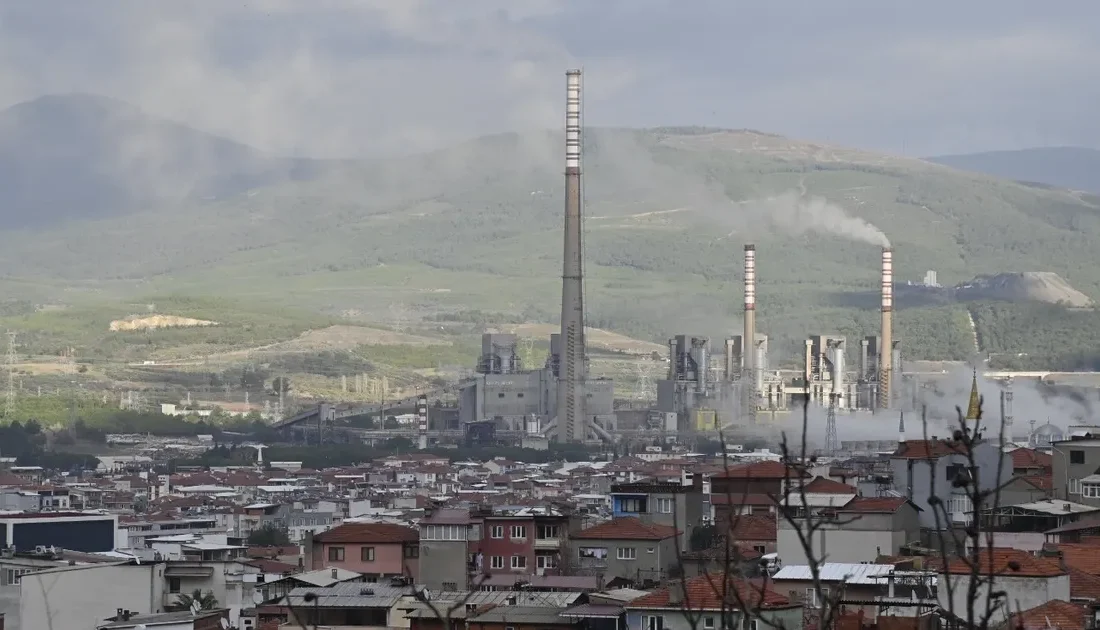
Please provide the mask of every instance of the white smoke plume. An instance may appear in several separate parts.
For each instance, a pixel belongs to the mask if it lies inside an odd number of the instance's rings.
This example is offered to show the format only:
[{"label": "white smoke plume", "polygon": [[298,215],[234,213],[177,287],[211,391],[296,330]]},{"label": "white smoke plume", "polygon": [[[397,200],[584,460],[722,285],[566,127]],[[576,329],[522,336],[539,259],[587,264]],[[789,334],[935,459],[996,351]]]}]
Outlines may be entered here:
[{"label": "white smoke plume", "polygon": [[883,232],[868,221],[850,214],[843,208],[820,197],[806,197],[793,190],[765,199],[740,202],[739,206],[748,207],[748,214],[755,217],[761,217],[774,228],[788,233],[799,234],[810,232],[828,234],[881,247],[889,247],[889,241]]}]

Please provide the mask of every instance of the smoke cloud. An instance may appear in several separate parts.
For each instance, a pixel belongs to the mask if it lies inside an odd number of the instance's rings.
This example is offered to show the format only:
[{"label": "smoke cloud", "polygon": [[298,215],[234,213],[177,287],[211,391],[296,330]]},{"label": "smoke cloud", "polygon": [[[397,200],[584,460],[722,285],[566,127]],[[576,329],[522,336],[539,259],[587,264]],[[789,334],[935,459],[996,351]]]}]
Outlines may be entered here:
[{"label": "smoke cloud", "polygon": [[740,206],[745,207],[750,215],[761,217],[775,228],[791,234],[801,234],[809,232],[832,235],[881,247],[889,247],[889,241],[882,231],[866,220],[849,214],[843,208],[820,197],[806,197],[793,190],[765,199],[740,202]]}]

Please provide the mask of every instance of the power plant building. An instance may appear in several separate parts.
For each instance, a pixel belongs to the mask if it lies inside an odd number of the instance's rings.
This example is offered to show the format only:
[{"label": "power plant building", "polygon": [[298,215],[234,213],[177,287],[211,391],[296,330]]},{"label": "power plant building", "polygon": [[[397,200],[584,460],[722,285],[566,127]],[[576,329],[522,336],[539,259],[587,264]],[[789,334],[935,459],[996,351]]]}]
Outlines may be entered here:
[{"label": "power plant building", "polygon": [[[459,397],[459,419],[463,427],[472,422],[491,421],[498,432],[544,433],[557,413],[558,372],[561,364],[559,333],[551,335],[551,351],[543,367],[539,369],[526,369],[518,355],[516,334],[485,333],[482,339],[482,353],[478,360],[476,375],[464,384]],[[611,439],[607,429],[613,430],[615,426],[613,382],[609,379],[586,379],[583,386],[587,423],[599,425],[593,430],[601,439]]]}]

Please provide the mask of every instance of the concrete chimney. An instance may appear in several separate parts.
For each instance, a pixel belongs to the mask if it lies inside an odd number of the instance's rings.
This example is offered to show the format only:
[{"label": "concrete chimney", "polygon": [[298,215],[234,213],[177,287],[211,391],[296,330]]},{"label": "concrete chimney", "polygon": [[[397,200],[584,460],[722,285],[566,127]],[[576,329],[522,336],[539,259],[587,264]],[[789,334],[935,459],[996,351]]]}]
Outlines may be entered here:
[{"label": "concrete chimney", "polygon": [[747,416],[751,417],[756,409],[756,337],[755,314],[756,290],[756,249],[754,244],[745,244],[744,249],[744,326],[742,344],[742,391],[744,411]]},{"label": "concrete chimney", "polygon": [[427,448],[428,444],[428,400],[426,395],[420,395],[417,401],[417,409],[419,425],[418,426],[418,449],[423,450]]},{"label": "concrete chimney", "polygon": [[570,70],[566,72],[565,165],[565,181],[566,185],[561,315],[561,336],[562,352],[557,395],[557,433],[559,441],[582,441],[586,438],[585,387],[586,377],[583,290],[581,180],[581,70]]},{"label": "concrete chimney", "polygon": [[881,267],[881,344],[879,348],[879,407],[885,409],[890,407],[892,402],[891,392],[892,388],[893,364],[892,318],[893,302],[893,290],[892,249],[885,246],[882,250]]}]

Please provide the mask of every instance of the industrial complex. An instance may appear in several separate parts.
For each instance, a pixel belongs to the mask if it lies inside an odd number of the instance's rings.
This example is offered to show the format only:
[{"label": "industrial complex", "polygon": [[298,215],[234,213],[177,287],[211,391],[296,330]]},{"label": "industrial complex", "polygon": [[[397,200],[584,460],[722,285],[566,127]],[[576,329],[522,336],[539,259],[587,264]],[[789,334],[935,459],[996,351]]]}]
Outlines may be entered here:
[{"label": "industrial complex", "polygon": [[[613,381],[591,376],[585,334],[582,160],[582,77],[579,69],[566,72],[563,256],[560,332],[551,335],[548,356],[542,366],[524,365],[517,349],[517,335],[486,332],[474,373],[453,387],[400,401],[343,408],[324,402],[276,425],[307,443],[341,439],[340,420],[346,417],[418,411],[418,423],[399,430],[355,430],[359,439],[370,441],[405,433],[423,448],[436,443],[520,443],[537,447],[550,441],[615,443],[626,436],[672,442],[769,422],[808,401],[826,410],[831,424],[836,414],[869,414],[916,408],[919,383],[905,372],[898,341],[893,338],[893,248],[881,249],[881,323],[879,334],[852,341],[837,334],[812,334],[806,338],[800,369],[773,369],[769,362],[768,335],[759,329],[756,314],[757,246],[744,244],[743,331],[722,341],[716,357],[710,338],[677,333],[668,340],[667,373],[657,383],[656,403],[647,409],[617,410]],[[829,440],[836,447],[835,429],[830,423]]]}]

